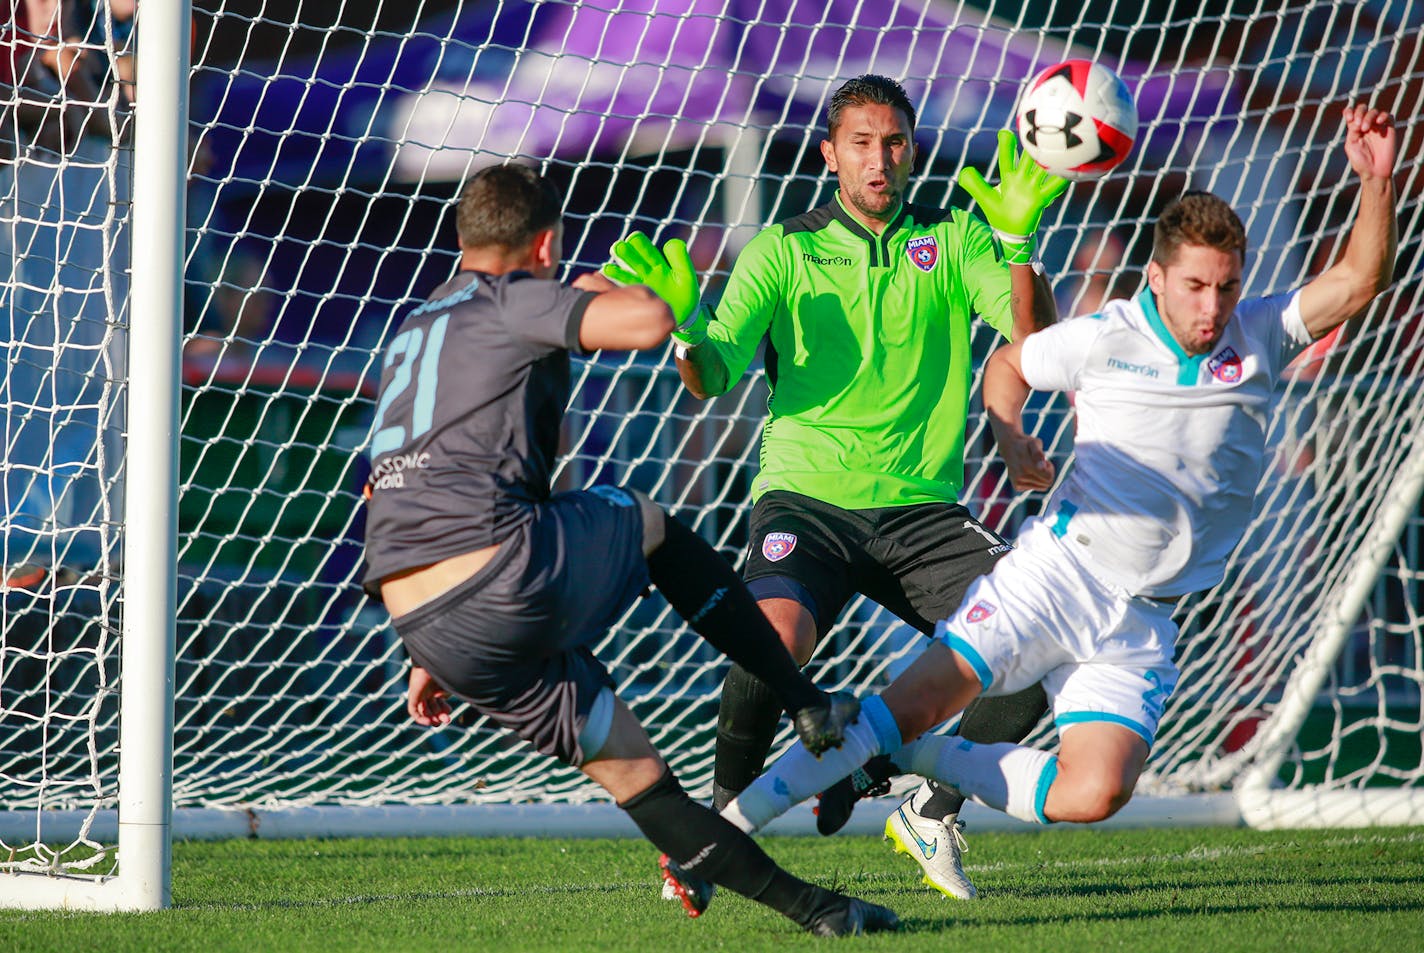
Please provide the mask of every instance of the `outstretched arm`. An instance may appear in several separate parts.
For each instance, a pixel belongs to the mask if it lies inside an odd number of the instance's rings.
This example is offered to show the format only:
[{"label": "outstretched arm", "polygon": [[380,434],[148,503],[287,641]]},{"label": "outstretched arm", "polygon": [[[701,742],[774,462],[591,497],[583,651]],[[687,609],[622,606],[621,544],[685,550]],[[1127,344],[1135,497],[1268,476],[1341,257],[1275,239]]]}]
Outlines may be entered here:
[{"label": "outstretched arm", "polygon": [[671,310],[676,326],[671,333],[677,344],[677,366],[684,385],[696,398],[705,399],[725,392],[728,385],[728,370],[714,347],[699,347],[706,342],[709,316],[701,300],[699,286],[686,244],[680,238],[667,241],[660,252],[642,232],[635,232],[612,246],[613,261],[603,267],[603,275],[625,285],[639,284],[648,286]]},{"label": "outstretched arm", "polygon": [[700,347],[682,347],[675,350],[677,368],[683,383],[689,392],[699,399],[705,399],[725,393],[729,386],[729,374],[725,363],[716,347],[704,346]]},{"label": "outstretched arm", "polygon": [[1356,219],[1350,231],[1345,253],[1338,261],[1302,289],[1300,304],[1302,317],[1308,331],[1317,339],[1363,311],[1373,298],[1388,286],[1392,278],[1397,247],[1396,196],[1392,178],[1396,162],[1397,142],[1393,119],[1388,113],[1353,103],[1344,109],[1346,132],[1345,151],[1352,169],[1360,178],[1360,197]]},{"label": "outstretched arm", "polygon": [[618,350],[647,350],[661,345],[673,329],[673,317],[668,305],[650,289],[642,285],[618,286],[601,274],[590,272],[571,282],[573,287],[597,294],[585,312],[579,334],[581,346],[587,350],[611,349]]},{"label": "outstretched arm", "polygon": [[986,220],[998,238],[1010,269],[1012,286],[1011,301],[1014,341],[1020,341],[1035,331],[1055,323],[1057,317],[1056,306],[1049,283],[1033,270],[1036,233],[1043,214],[1068,188],[1069,181],[1046,172],[1030,158],[1020,153],[1013,132],[1000,130],[995,164],[998,170],[999,184],[991,188],[977,169],[967,168],[959,176],[960,183],[979,205]]},{"label": "outstretched arm", "polygon": [[1023,376],[1021,361],[1022,341],[1018,340],[993,352],[985,366],[983,385],[984,403],[1000,454],[1004,461],[1014,490],[1021,492],[1050,489],[1055,473],[1054,464],[1044,455],[1041,440],[1023,432],[1022,409],[1031,389]]},{"label": "outstretched arm", "polygon": [[1013,316],[1013,341],[1021,341],[1030,334],[1056,323],[1058,318],[1056,302],[1050,285],[1046,278],[1028,265],[1011,264],[1011,304]]}]

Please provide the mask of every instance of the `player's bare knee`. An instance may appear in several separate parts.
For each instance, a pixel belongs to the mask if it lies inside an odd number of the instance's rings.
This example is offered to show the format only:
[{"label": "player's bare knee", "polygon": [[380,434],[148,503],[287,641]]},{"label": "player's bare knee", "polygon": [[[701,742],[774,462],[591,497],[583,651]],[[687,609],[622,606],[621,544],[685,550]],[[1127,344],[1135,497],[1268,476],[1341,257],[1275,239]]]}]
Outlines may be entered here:
[{"label": "player's bare knee", "polygon": [[653,746],[645,730],[632,713],[610,688],[605,687],[598,695],[578,736],[584,756],[579,769],[611,794],[620,803],[640,793],[656,782],[666,769],[666,764]]},{"label": "player's bare knee", "polygon": [[943,722],[955,713],[946,709],[942,697],[919,693],[893,692],[887,691],[881,695],[905,739],[913,739]]},{"label": "player's bare knee", "polygon": [[641,491],[628,490],[637,502],[642,516],[643,527],[642,550],[646,557],[661,546],[665,538],[665,526],[666,514],[661,505],[653,501]]},{"label": "player's bare knee", "polygon": [[814,638],[808,641],[793,638],[789,639],[783,637],[782,641],[798,666],[805,666],[810,660],[815,648],[815,642]]},{"label": "player's bare knee", "polygon": [[786,648],[799,665],[806,664],[814,652],[817,642],[815,621],[805,606],[793,599],[777,597],[759,599],[757,603]]},{"label": "player's bare knee", "polygon": [[1103,792],[1096,792],[1092,799],[1081,805],[1079,821],[1083,823],[1090,823],[1104,820],[1116,814],[1127,802],[1130,797],[1130,793],[1122,796],[1116,796]]},{"label": "player's bare knee", "polygon": [[1078,778],[1068,791],[1066,816],[1057,819],[1088,823],[1104,820],[1116,814],[1131,798],[1133,791],[1132,786],[1121,783],[1121,779],[1109,777]]}]

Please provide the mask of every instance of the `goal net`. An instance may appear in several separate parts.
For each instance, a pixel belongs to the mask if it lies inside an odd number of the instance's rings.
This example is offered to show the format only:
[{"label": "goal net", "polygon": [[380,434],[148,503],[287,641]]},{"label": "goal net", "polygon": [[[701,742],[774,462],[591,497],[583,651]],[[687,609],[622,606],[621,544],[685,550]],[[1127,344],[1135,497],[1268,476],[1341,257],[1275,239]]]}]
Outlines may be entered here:
[{"label": "goal net", "polygon": [[[361,595],[362,484],[382,348],[402,315],[455,268],[452,201],[462,177],[510,158],[539,165],[566,192],[566,277],[600,266],[611,242],[633,228],[687,240],[713,301],[742,245],[758,228],[829,200],[835,185],[819,154],[825,100],[843,80],[870,71],[901,79],[920,114],[912,202],[969,205],[953,179],[967,165],[985,169],[1023,81],[1047,64],[1076,56],[1115,67],[1135,94],[1142,126],[1130,160],[1103,180],[1075,185],[1043,222],[1044,257],[1065,317],[1140,288],[1156,211],[1186,187],[1210,189],[1232,203],[1249,228],[1248,294],[1295,288],[1340,255],[1356,202],[1339,109],[1357,99],[1394,112],[1401,140],[1398,279],[1362,319],[1303,355],[1282,381],[1256,514],[1221,586],[1181,601],[1180,688],[1167,709],[1141,797],[1229,793],[1241,817],[1258,824],[1424,823],[1421,687],[1424,422],[1419,145],[1424,1],[1175,3],[708,0],[272,3],[265,0],[198,0],[147,0],[135,32],[129,3],[63,2],[87,86],[44,67],[51,33],[11,7],[0,101],[7,147],[0,157],[0,319],[8,322],[0,639],[0,904],[18,903],[20,881],[121,877],[134,858],[121,839],[120,710],[155,663],[129,655],[135,587],[168,568],[134,558],[133,525],[164,494],[136,440],[155,426],[133,393],[166,365],[136,339],[154,315],[128,289],[169,267],[129,233],[163,178],[143,143],[184,86],[144,58],[134,87],[131,50],[151,32],[191,38],[182,270],[176,537],[171,797],[174,830],[187,836],[475,828],[550,804],[585,830],[603,793],[578,774],[524,748],[467,709],[445,730],[419,729],[404,714],[405,658],[384,611]],[[729,395],[699,403],[681,388],[670,351],[577,360],[558,488],[617,482],[645,490],[741,564],[767,386],[760,364]],[[655,595],[636,604],[596,649],[688,789],[709,791],[717,694],[726,666]],[[924,638],[865,600],[849,605],[810,666],[823,687],[876,690],[923,648]],[[970,418],[964,501],[991,527],[1010,535],[1040,500],[1010,491],[978,410]],[[1072,405],[1035,397],[1028,417],[1061,468],[1072,459]],[[981,326],[974,347],[982,360],[995,336]],[[164,739],[143,742],[165,769]],[[1032,743],[1055,744],[1045,723]]]}]

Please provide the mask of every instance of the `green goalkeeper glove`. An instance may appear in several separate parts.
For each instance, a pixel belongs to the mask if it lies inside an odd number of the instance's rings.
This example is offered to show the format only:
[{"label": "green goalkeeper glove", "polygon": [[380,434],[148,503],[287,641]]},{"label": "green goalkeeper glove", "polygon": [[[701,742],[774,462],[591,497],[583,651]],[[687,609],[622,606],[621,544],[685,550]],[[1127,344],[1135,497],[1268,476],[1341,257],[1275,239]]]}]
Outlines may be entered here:
[{"label": "green goalkeeper glove", "polygon": [[1001,242],[1006,260],[1012,264],[1029,264],[1033,259],[1034,237],[1044,211],[1068,189],[1069,181],[1046,171],[1030,158],[1018,152],[1014,133],[1009,130],[999,130],[997,162],[1000,180],[997,188],[991,188],[977,169],[967,168],[960,173],[959,182],[978,203],[987,221]]},{"label": "green goalkeeper glove", "polygon": [[688,348],[699,346],[707,337],[707,319],[705,309],[701,307],[698,283],[686,244],[682,239],[672,239],[664,244],[662,251],[658,250],[644,233],[635,231],[611,247],[612,260],[601,269],[606,277],[621,284],[644,284],[670,306],[677,324],[672,336]]}]

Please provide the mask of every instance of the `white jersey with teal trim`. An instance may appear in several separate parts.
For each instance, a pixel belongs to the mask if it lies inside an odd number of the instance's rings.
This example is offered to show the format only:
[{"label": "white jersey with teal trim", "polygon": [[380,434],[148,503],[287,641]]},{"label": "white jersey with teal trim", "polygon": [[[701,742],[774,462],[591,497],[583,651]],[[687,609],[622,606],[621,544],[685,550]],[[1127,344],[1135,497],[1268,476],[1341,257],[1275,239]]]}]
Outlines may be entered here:
[{"label": "white jersey with teal trim", "polygon": [[1150,290],[1133,299],[1110,301],[1101,313],[1060,323],[1024,340],[1021,367],[1031,388],[1074,392],[1077,423],[1074,462],[1043,511],[1052,529],[1104,580],[1137,595],[1167,597],[1205,589],[1221,580],[1227,559],[1248,526],[1265,457],[1266,435],[1276,379],[1289,360],[1312,340],[1299,313],[1299,292],[1242,301],[1215,347],[1206,355],[1188,356],[1164,325]]}]

